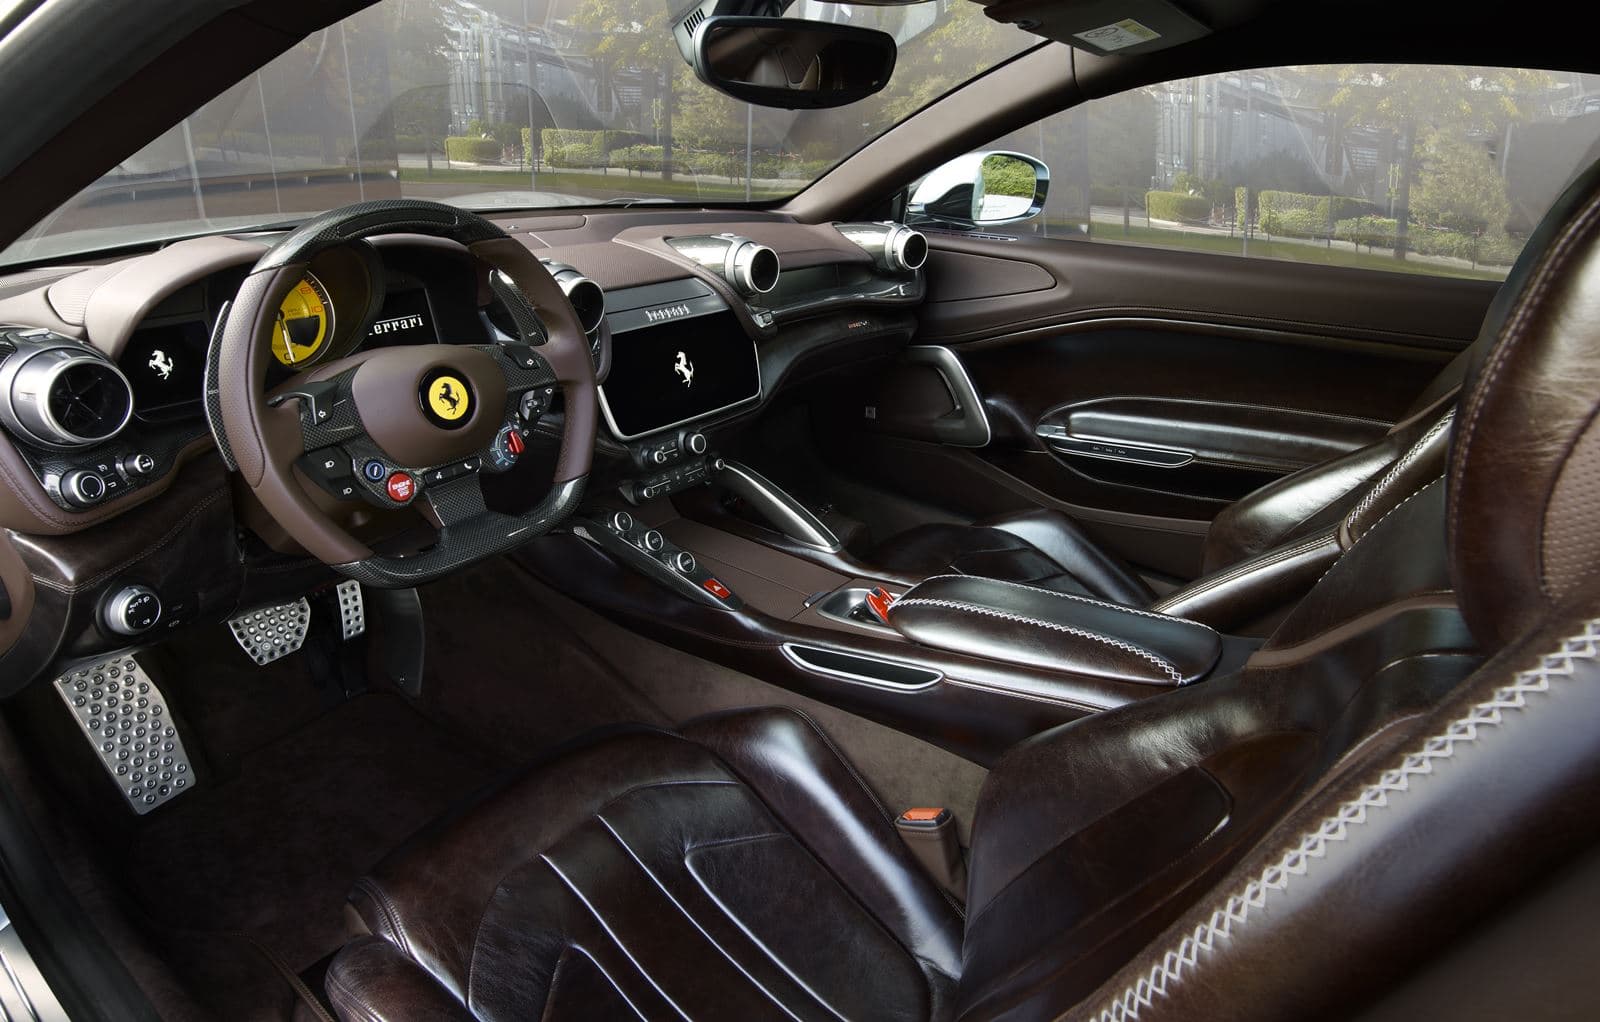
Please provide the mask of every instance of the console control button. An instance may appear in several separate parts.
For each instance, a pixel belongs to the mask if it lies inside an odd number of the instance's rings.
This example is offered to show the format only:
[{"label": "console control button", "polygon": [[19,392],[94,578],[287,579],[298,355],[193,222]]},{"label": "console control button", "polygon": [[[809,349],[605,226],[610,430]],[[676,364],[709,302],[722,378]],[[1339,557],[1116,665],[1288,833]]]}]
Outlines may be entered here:
[{"label": "console control button", "polygon": [[665,546],[665,538],[663,534],[657,530],[651,529],[644,534],[643,541],[644,548],[652,553],[661,551]]},{"label": "console control button", "polygon": [[110,631],[121,636],[130,637],[147,631],[158,623],[162,614],[162,605],[158,595],[153,590],[141,585],[128,585],[114,593],[106,603],[105,622]]},{"label": "console control button", "polygon": [[609,523],[614,532],[625,534],[632,531],[635,522],[631,514],[625,511],[617,511],[612,515]]},{"label": "console control button", "polygon": [[401,471],[396,471],[390,475],[385,485],[386,492],[390,499],[401,504],[407,504],[415,497],[418,489],[416,479],[408,473]]},{"label": "console control button", "polygon": [[708,578],[701,583],[702,587],[720,600],[728,600],[732,595],[731,591],[720,581],[714,578]]},{"label": "console control button", "polygon": [[155,461],[153,457],[144,453],[138,453],[123,458],[120,465],[123,474],[131,479],[144,477],[150,475],[155,470]]},{"label": "console control button", "polygon": [[672,557],[672,566],[681,573],[687,575],[692,574],[697,568],[697,562],[693,555],[687,551],[680,551]]},{"label": "console control button", "polygon": [[107,487],[105,479],[100,475],[84,468],[67,472],[62,478],[60,486],[62,495],[68,503],[78,507],[88,507],[97,504],[107,496]]}]

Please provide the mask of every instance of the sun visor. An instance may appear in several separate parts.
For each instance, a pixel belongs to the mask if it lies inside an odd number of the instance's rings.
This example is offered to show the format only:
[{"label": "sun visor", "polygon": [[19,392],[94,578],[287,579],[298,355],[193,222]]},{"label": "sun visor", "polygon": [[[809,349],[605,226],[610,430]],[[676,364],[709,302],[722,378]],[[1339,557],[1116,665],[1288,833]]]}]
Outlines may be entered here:
[{"label": "sun visor", "polygon": [[1188,42],[1209,34],[1208,27],[1166,0],[999,0],[986,8],[986,16],[1000,22],[1013,24],[1029,32],[1104,56],[1141,54]]}]

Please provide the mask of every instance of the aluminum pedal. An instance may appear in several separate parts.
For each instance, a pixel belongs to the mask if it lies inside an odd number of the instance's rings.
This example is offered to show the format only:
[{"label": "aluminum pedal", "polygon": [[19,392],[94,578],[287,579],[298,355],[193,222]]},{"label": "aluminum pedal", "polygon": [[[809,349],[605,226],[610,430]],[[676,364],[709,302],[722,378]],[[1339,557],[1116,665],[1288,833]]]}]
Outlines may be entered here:
[{"label": "aluminum pedal", "polygon": [[236,640],[248,656],[260,667],[299,650],[304,642],[310,620],[310,606],[307,599],[301,598],[295,602],[257,609],[230,620],[229,626]]},{"label": "aluminum pedal", "polygon": [[112,779],[136,813],[145,814],[194,786],[190,761],[162,693],[131,655],[124,655],[78,668],[56,679],[55,686]]},{"label": "aluminum pedal", "polygon": [[342,640],[348,641],[363,634],[366,628],[363,593],[360,582],[352,579],[341,582],[334,588],[341,622]]}]

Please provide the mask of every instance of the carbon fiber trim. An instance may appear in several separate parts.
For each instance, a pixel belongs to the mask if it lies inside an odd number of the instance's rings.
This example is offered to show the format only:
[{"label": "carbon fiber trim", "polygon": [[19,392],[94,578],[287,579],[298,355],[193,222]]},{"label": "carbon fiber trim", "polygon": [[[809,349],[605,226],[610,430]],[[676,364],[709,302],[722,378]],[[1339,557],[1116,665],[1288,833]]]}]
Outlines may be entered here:
[{"label": "carbon fiber trim", "polygon": [[228,300],[222,303],[212,331],[206,354],[204,384],[204,409],[208,425],[226,469],[230,472],[236,472],[238,467],[223,427],[220,393],[220,358],[221,342],[233,302]]},{"label": "carbon fiber trim", "polygon": [[[434,580],[474,561],[511,550],[534,538],[546,534],[572,514],[582,500],[586,479],[578,479],[557,484],[538,507],[521,516],[509,516],[486,510],[445,525],[435,546],[411,557],[374,557],[366,560],[333,565],[334,569],[364,584],[380,588],[403,589]],[[461,514],[482,503],[482,494],[475,477],[467,477],[459,482],[471,482],[470,491],[453,483],[434,492],[450,491],[443,505],[451,515]]]},{"label": "carbon fiber trim", "polygon": [[542,322],[527,297],[504,272],[497,269],[488,274],[489,289],[503,305],[512,318],[520,338],[524,343],[537,346],[545,343],[548,338]]},{"label": "carbon fiber trim", "polygon": [[503,230],[488,220],[472,212],[445,204],[415,199],[385,199],[352,204],[311,219],[279,242],[256,263],[252,273],[275,269],[308,260],[322,250],[354,240],[390,233],[416,233],[447,238],[468,245],[483,241],[506,237]]}]

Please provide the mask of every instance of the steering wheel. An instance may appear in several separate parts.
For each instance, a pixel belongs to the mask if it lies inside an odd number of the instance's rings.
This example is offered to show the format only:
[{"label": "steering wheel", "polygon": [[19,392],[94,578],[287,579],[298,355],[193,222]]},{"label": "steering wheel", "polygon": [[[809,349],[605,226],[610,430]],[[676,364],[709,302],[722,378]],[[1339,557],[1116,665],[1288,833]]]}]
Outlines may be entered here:
[{"label": "steering wheel", "polygon": [[[403,588],[434,579],[547,532],[573,511],[581,500],[593,453],[597,414],[596,384],[587,337],[561,288],[528,249],[481,216],[448,205],[418,200],[379,200],[343,207],[310,220],[267,251],[247,276],[228,311],[217,354],[217,418],[233,462],[252,491],[291,538],[342,574],[377,587]],[[363,351],[300,375],[268,394],[265,384],[277,311],[318,252],[353,240],[394,233],[423,234],[456,241],[489,267],[489,286],[511,311],[520,337],[505,344],[428,344]],[[524,414],[546,408],[557,386],[563,395],[565,424],[551,490],[539,504],[521,516],[498,513],[485,504],[480,473],[504,467],[508,447],[514,459],[528,422]],[[411,556],[380,556],[348,532],[310,498],[306,486],[334,481],[333,492],[389,510],[416,504],[438,531],[433,545]]]}]

